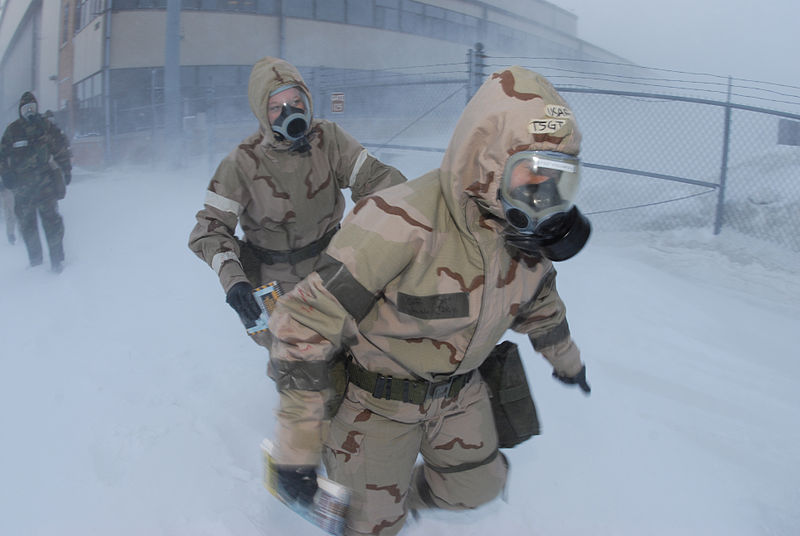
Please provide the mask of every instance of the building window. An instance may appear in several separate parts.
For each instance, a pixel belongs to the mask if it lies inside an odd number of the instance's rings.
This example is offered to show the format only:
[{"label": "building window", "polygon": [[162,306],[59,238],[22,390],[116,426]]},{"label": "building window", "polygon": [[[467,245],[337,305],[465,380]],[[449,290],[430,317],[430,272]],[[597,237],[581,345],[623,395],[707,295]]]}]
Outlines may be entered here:
[{"label": "building window", "polygon": [[346,12],[344,0],[327,0],[323,2],[317,1],[315,17],[317,20],[321,20],[333,22],[345,22],[345,14]]},{"label": "building window", "polygon": [[100,16],[104,13],[106,6],[105,0],[79,0],[76,4],[74,31],[76,34],[93,21],[96,17]]},{"label": "building window", "polygon": [[218,0],[217,5],[217,9],[224,11],[231,11],[254,12],[256,11],[256,0]]},{"label": "building window", "polygon": [[313,19],[314,15],[314,0],[294,0],[284,4],[284,15],[291,17]]},{"label": "building window", "polygon": [[374,3],[370,0],[346,0],[346,22],[350,24],[366,26],[374,26],[373,13],[373,7]]}]

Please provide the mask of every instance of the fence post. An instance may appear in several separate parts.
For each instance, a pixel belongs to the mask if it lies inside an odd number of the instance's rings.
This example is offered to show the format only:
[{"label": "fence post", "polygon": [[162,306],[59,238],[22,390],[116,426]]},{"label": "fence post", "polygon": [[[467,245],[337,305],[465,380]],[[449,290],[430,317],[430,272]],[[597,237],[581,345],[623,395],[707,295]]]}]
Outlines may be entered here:
[{"label": "fence post", "polygon": [[473,61],[474,52],[472,48],[469,48],[466,55],[467,72],[466,95],[466,102],[468,103],[472,95],[472,91],[474,60]]},{"label": "fence post", "polygon": [[152,67],[151,72],[150,103],[152,127],[151,128],[151,149],[155,160],[155,155],[158,155],[158,147],[159,145],[156,138],[157,136],[157,120],[156,97],[156,69]]},{"label": "fence post", "polygon": [[216,141],[215,136],[216,109],[215,90],[213,85],[207,89],[206,99],[207,97],[206,116],[207,146],[208,156],[208,167],[209,173],[213,173],[215,161],[214,161]]},{"label": "fence post", "polygon": [[313,106],[315,114],[318,118],[323,119],[325,118],[325,108],[322,102],[322,93],[320,86],[318,71],[321,67],[311,67],[310,80],[311,83],[310,90],[312,94]]},{"label": "fence post", "polygon": [[724,210],[724,200],[727,177],[728,162],[730,139],[731,104],[732,84],[732,79],[729,75],[728,79],[727,102],[725,108],[724,131],[722,158],[718,196],[714,228],[714,235],[719,234],[721,229]]},{"label": "fence post", "polygon": [[477,91],[483,81],[484,75],[484,68],[485,66],[483,61],[486,56],[484,52],[484,46],[481,42],[475,44],[475,49],[469,49],[467,53],[468,74],[466,102],[468,102]]}]

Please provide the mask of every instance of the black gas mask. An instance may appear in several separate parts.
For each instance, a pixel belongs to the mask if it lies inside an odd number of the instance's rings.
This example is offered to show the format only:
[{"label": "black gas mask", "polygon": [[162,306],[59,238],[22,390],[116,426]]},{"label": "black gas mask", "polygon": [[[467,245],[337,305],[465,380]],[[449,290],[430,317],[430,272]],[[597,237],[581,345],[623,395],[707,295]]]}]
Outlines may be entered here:
[{"label": "black gas mask", "polygon": [[589,220],[572,204],[578,188],[580,176],[580,160],[575,156],[548,151],[523,151],[514,154],[507,161],[498,193],[498,197],[503,207],[507,224],[504,237],[509,245],[529,255],[545,257],[553,261],[562,261],[570,258],[579,252],[587,241],[591,231]]},{"label": "black gas mask", "polygon": [[[305,93],[296,86],[281,87],[272,92],[271,96],[293,87],[298,88],[297,94],[302,102],[283,102],[280,115],[272,122],[271,126],[272,130],[282,138],[292,142],[289,150],[299,152],[305,152],[311,148],[306,137],[311,121],[311,113],[309,104]],[[298,107],[296,104],[302,104]]]}]

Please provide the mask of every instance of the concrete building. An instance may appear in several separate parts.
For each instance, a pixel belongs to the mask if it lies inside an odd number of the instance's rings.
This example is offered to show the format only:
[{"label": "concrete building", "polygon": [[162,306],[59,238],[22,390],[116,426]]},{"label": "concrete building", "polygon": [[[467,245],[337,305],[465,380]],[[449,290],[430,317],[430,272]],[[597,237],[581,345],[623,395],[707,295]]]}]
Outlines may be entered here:
[{"label": "concrete building", "polygon": [[167,0],[5,0],[0,13],[0,113],[5,124],[17,117],[17,101],[24,90],[35,92],[42,108],[54,110],[58,121],[79,145],[104,143],[107,151],[110,138],[164,127],[165,51],[170,45],[179,49],[181,116],[196,118],[208,105],[209,95],[238,96],[214,112],[231,117],[250,115],[245,97],[251,64],[265,55],[281,56],[299,67],[305,76],[314,68],[366,72],[424,64],[450,64],[465,61],[465,52],[479,42],[494,54],[537,56],[625,61],[577,37],[577,16],[544,0],[428,0],[176,0],[180,2],[179,29],[174,39],[167,40]]}]

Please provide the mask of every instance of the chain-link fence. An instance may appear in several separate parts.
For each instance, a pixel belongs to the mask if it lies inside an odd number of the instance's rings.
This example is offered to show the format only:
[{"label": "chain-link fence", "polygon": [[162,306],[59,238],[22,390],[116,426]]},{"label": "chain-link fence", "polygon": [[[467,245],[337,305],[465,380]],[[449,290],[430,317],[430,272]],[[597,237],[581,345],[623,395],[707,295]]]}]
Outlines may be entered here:
[{"label": "chain-link fence", "polygon": [[[377,96],[375,112],[343,113],[334,118],[387,161],[402,156],[406,167],[420,173],[438,165],[464,103],[488,73],[516,63],[545,74],[555,84],[575,113],[584,137],[581,156],[585,166],[579,203],[597,229],[617,230],[694,228],[712,230],[731,229],[800,250],[800,88],[709,75],[647,69],[630,65],[547,58],[491,58],[478,49],[469,51],[461,72],[456,65],[420,67],[413,73],[388,70],[395,83],[391,93],[377,90],[387,79],[372,85],[368,79],[353,80],[361,92]],[[323,100],[336,93],[347,93],[348,82],[331,77],[320,80]],[[796,130],[794,146],[786,132]],[[441,73],[447,73],[452,79],[442,82]]]},{"label": "chain-link fence", "polygon": [[[624,64],[553,58],[490,57],[478,46],[468,51],[463,63],[428,65],[368,71],[316,67],[300,69],[313,92],[315,116],[335,121],[385,162],[396,165],[412,178],[438,166],[464,105],[486,75],[514,63],[542,73],[550,79],[572,107],[583,134],[582,157],[584,168],[579,204],[597,229],[621,230],[694,228],[714,230],[731,229],[800,250],[800,88],[709,75],[650,69]],[[245,94],[208,90],[185,101],[184,131],[186,154],[207,152],[210,166],[256,128]],[[150,110],[136,113],[152,116],[153,143],[158,143],[157,102]],[[117,110],[119,114],[137,112]]]}]

